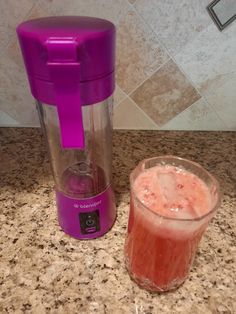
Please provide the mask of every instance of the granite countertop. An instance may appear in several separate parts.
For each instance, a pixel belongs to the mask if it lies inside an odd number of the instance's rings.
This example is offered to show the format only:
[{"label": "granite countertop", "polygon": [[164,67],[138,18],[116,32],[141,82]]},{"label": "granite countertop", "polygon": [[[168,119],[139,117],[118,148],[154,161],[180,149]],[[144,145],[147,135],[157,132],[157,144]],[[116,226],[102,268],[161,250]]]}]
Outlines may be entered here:
[{"label": "granite countertop", "polygon": [[[2,129],[0,131],[0,171],[1,175],[0,186],[0,220],[1,224],[0,239],[0,313],[90,313],[129,313],[141,314],[164,313],[236,313],[236,244],[235,230],[236,226],[236,132],[173,132],[141,131],[114,131],[114,142],[113,172],[118,211],[117,221],[111,231],[101,238],[88,241],[80,241],[69,237],[61,231],[57,221],[52,177],[45,145],[40,129]],[[174,154],[197,161],[218,177],[223,191],[223,202],[200,245],[189,279],[176,291],[163,294],[150,293],[141,289],[130,279],[123,262],[123,248],[129,208],[129,173],[142,158],[164,154]]]}]

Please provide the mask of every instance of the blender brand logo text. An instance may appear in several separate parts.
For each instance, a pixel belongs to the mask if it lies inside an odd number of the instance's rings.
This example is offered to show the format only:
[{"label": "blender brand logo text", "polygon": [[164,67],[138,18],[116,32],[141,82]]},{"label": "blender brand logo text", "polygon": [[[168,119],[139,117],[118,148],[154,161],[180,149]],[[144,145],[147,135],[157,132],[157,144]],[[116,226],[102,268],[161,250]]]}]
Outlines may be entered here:
[{"label": "blender brand logo text", "polygon": [[74,206],[76,208],[82,208],[82,209],[86,208],[90,208],[95,207],[101,204],[101,200],[99,200],[99,201],[88,204],[79,204],[75,203]]}]

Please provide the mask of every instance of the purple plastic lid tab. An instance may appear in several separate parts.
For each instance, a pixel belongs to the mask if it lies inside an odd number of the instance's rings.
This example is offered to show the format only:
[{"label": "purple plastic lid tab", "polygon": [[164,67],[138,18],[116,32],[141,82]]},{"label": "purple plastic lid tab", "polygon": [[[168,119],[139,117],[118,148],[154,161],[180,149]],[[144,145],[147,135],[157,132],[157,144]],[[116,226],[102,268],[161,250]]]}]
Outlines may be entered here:
[{"label": "purple plastic lid tab", "polygon": [[61,140],[63,148],[84,148],[84,133],[81,106],[94,104],[107,98],[113,93],[115,85],[114,73],[115,63],[115,27],[111,22],[97,18],[73,16],[67,17],[59,16],[61,17],[50,17],[37,19],[24,22],[17,27],[17,32],[27,72],[32,94],[38,100],[44,103],[57,106],[61,132]]}]

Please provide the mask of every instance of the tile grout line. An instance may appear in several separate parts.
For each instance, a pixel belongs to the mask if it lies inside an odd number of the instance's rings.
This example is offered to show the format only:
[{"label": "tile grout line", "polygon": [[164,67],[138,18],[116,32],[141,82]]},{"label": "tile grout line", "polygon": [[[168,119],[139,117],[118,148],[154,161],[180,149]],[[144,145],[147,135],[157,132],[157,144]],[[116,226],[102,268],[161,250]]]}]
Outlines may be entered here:
[{"label": "tile grout line", "polygon": [[[121,102],[127,98],[129,98],[139,107],[142,112],[144,112],[134,100],[132,99],[131,94],[136,91],[139,87],[149,79],[151,78],[151,76],[161,69],[167,63],[171,60],[179,67],[177,63],[170,57],[166,62],[154,71],[141,83],[130,92],[131,93],[126,94],[126,97],[119,102],[116,106],[121,103]],[[199,100],[203,97],[199,91],[195,87],[190,80],[191,85],[195,88],[197,92],[201,97],[196,101],[182,111],[177,114],[177,115],[167,122],[167,123],[169,122],[178,116],[183,113],[189,108],[192,106]],[[183,73],[185,77],[185,73],[180,69]],[[166,123],[162,126],[163,128]],[[186,78],[188,79],[187,76]]]},{"label": "tile grout line", "polygon": [[[215,113],[218,118],[219,118],[218,116],[214,110],[212,108],[210,104],[206,101],[205,100],[204,97],[202,97],[200,98],[188,107],[186,108],[181,112],[177,115],[167,122],[167,124],[177,118],[181,115],[183,115],[185,120],[191,122],[193,121],[188,118],[189,117],[184,116],[189,109],[197,104],[197,102],[201,100],[202,99],[206,102],[208,106],[209,106],[213,113]],[[203,129],[202,131],[210,131],[212,130],[207,130]],[[190,131],[192,130],[190,129],[185,129]],[[222,121],[220,119],[219,119],[220,121],[221,123]],[[224,126],[226,125],[224,124],[223,124]],[[165,125],[162,126],[165,127]],[[198,130],[201,131],[201,129]],[[164,130],[166,130],[165,128]],[[193,129],[192,131],[194,131]]]},{"label": "tile grout line", "polygon": [[[124,98],[117,103],[116,107],[120,105],[125,99],[129,99],[144,115],[156,125],[157,125],[150,117],[150,116],[146,114],[132,98],[131,95],[133,93],[149,79],[150,79],[152,75],[159,71],[165,64],[171,60],[175,63],[186,78],[197,92],[199,94],[200,98],[174,117],[173,119],[181,114],[187,110],[191,107],[198,101],[202,98],[206,102],[222,123],[227,129],[226,124],[221,118],[217,111],[214,108],[214,104],[212,104],[206,99],[205,95],[200,92],[198,85],[194,83],[190,77],[185,72],[175,59],[175,57],[170,53],[166,47],[159,38],[158,34],[138,12],[134,4],[131,3],[127,0],[128,7],[127,8],[117,21],[116,25],[119,25],[122,18],[127,15],[130,10],[133,10],[146,26],[156,37],[161,49],[167,54],[168,59],[161,65],[156,69],[150,72],[150,73],[144,80],[128,93],[124,92],[122,88],[117,84],[121,90],[124,94]],[[38,3],[33,4],[31,8],[24,17],[27,18],[38,4],[41,8],[41,1]],[[0,55],[2,56],[6,51],[10,44],[14,35],[12,35],[7,43],[5,47]],[[209,24],[206,29],[210,26]]]},{"label": "tile grout line", "polygon": [[[169,58],[166,62],[157,69],[140,84],[127,95],[129,96],[143,84],[146,80],[150,79],[151,76],[158,71],[168,62],[171,60],[172,61],[173,61],[184,75],[189,82],[191,83],[192,87],[196,90],[198,94],[202,97],[201,93],[198,90],[193,83],[185,73],[176,61],[168,49],[164,44],[160,38],[159,39],[159,34],[150,26],[144,18],[138,11],[134,5],[132,5],[134,9],[134,10],[139,17],[144,23],[153,33],[157,39],[159,44],[160,44],[160,47],[165,51]],[[179,113],[173,118],[167,122],[167,123],[174,119],[174,118],[178,116],[184,112],[189,108],[197,102],[194,102],[189,106]],[[161,126],[162,127],[166,126],[165,125]],[[139,107],[135,102],[134,103]]]},{"label": "tile grout line", "polygon": [[[209,101],[208,101],[203,93],[201,93],[200,88],[197,83],[196,85],[184,70],[183,70],[182,66],[178,64],[173,55],[173,60],[179,68],[180,70],[185,76],[189,81],[193,87],[194,87],[197,92],[201,97],[200,99],[202,98],[210,107],[211,109],[216,115],[225,128],[227,128],[226,124],[225,123],[222,119],[218,114],[217,112]],[[194,104],[197,102],[195,102],[188,107],[186,109],[190,107]]]},{"label": "tile grout line", "polygon": [[[210,107],[212,110],[216,115],[224,126],[227,128],[227,126],[224,121],[219,115],[217,111],[213,108],[211,103],[207,101],[207,100],[203,94],[200,91],[197,85],[192,80],[175,59],[174,55],[172,55],[168,49],[159,37],[159,33],[158,33],[148,24],[144,18],[138,11],[134,5],[132,5],[134,9],[137,14],[144,22],[153,32],[156,36],[159,42],[165,49],[170,58],[178,67],[191,84],[193,87],[197,92],[204,100]],[[188,107],[184,109],[185,110],[176,115],[176,117],[180,114],[187,110],[189,108],[197,102],[194,102]],[[213,23],[209,23],[207,26],[201,33],[206,31],[212,24]],[[177,52],[180,53],[181,53],[181,51]],[[189,41],[188,45],[190,43]],[[157,72],[159,70],[158,68]],[[171,118],[170,122],[172,120]]]},{"label": "tile grout line", "polygon": [[152,120],[150,116],[145,113],[135,102],[128,94],[124,99],[117,104],[116,105],[115,107],[118,108],[122,102],[126,100],[126,99],[130,100],[132,104],[136,107],[138,111],[141,111],[139,112],[143,115],[158,128],[157,129],[158,131],[160,127]]},{"label": "tile grout line", "polygon": [[[144,22],[153,32],[157,37],[159,42],[165,49],[167,53],[170,57],[171,59],[173,55],[172,54],[166,46],[159,37],[159,33],[150,25],[149,24],[146,20],[139,12],[136,8],[135,5],[132,5],[134,9],[137,14]],[[210,27],[208,26],[214,25],[214,23],[210,18],[210,22],[209,23],[199,34],[205,31]],[[194,38],[193,40],[190,40],[184,47],[189,44],[193,42]],[[177,53],[177,54],[181,52],[181,50],[180,49]]]},{"label": "tile grout line", "polygon": [[[201,97],[210,107],[211,109],[216,115],[225,128],[227,128],[227,126],[224,121],[219,115],[215,109],[214,110],[213,104],[212,104],[207,100],[205,96],[200,90],[200,88],[197,83],[195,84],[193,80],[191,78],[184,70],[180,64],[179,64],[175,58],[175,56],[171,56],[172,61],[173,60],[180,70],[185,76]],[[206,32],[208,29],[213,24],[209,24],[201,33]],[[184,111],[189,108],[197,102],[195,102],[192,104],[184,110]],[[180,53],[182,52],[177,52]]]},{"label": "tile grout line", "polygon": [[228,128],[225,122],[221,117],[217,111],[216,109],[215,111],[214,105],[210,103],[204,95],[202,97],[207,104],[208,104],[211,109],[216,115],[226,129],[228,129]]},{"label": "tile grout line", "polygon": [[[154,124],[160,128],[150,117],[150,116],[145,113],[132,98],[131,95],[133,93],[142,85],[149,79],[151,78],[151,76],[161,69],[163,66],[171,60],[179,67],[178,63],[176,62],[167,48],[162,42],[159,38],[159,35],[153,29],[146,21],[138,11],[134,5],[129,3],[130,9],[136,13],[137,15],[142,21],[147,28],[148,29],[154,34],[161,49],[167,54],[168,58],[165,62],[156,69],[152,71],[151,72],[146,78],[133,89],[129,92],[127,93],[117,84],[124,93],[126,97],[117,103],[116,106],[117,107],[126,99],[128,99],[132,101],[145,116],[151,120]],[[174,117],[173,119],[181,114],[195,103],[195,102]],[[193,87],[197,90],[198,94],[202,97],[201,93],[195,88],[194,84],[191,83]],[[185,74],[181,68],[181,72],[186,76],[187,80],[188,78]],[[164,127],[165,123],[164,125],[161,127]]]},{"label": "tile grout line", "polygon": [[121,102],[122,102],[129,97],[128,96],[126,93],[126,96],[121,100],[115,104],[114,103],[114,108],[119,106]]},{"label": "tile grout line", "polygon": [[[159,44],[161,49],[166,53],[168,57],[166,61],[158,67],[150,72],[144,80],[136,86],[129,92],[128,93],[123,90],[120,86],[121,85],[117,84],[122,91],[125,95],[125,97],[115,105],[117,106],[124,100],[128,97],[131,98],[130,95],[134,92],[147,80],[151,78],[151,76],[161,69],[166,63],[170,61],[171,57],[167,50],[166,51],[166,47],[162,45],[162,44],[157,36],[157,35],[138,12],[134,6],[134,4],[129,3],[129,1],[127,0],[131,11],[134,11],[137,15],[143,22],[146,27],[153,33],[157,40],[158,44]],[[133,100],[133,99],[131,100],[138,106]],[[127,14],[128,10],[126,13]]]},{"label": "tile grout line", "polygon": [[127,99],[129,99],[142,114],[159,129],[160,128],[156,122],[152,120],[150,116],[138,106],[132,98],[128,95],[127,94]]},{"label": "tile grout line", "polygon": [[131,10],[135,12],[139,18],[140,18],[149,31],[151,31],[154,35],[155,36],[160,47],[167,55],[169,58],[161,65],[154,70],[150,72],[150,74],[140,83],[133,89],[129,92],[128,91],[127,95],[130,95],[138,88],[148,79],[163,66],[171,59],[171,55],[170,54],[166,48],[159,39],[157,33],[155,32],[154,31],[146,21],[139,13],[135,7],[134,4],[130,4],[131,8]]},{"label": "tile grout line", "polygon": [[[210,107],[211,109],[216,115],[224,127],[227,129],[227,127],[225,123],[214,108],[213,109],[212,105],[200,91],[198,87],[185,72],[182,68],[176,61],[174,58],[175,57],[170,56],[170,59],[168,60],[154,72],[149,76],[140,84],[133,90],[126,96],[133,100],[131,96],[132,93],[136,91],[139,87],[155,73],[160,70],[161,67],[171,60],[177,65],[179,69],[190,83],[191,83],[192,86],[200,96],[200,98],[191,104],[186,108],[182,111],[177,114],[177,115],[167,122],[167,123],[171,121],[186,111],[195,104],[202,98]],[[120,104],[124,99],[119,102]],[[140,108],[134,101],[133,102]],[[166,125],[164,124],[162,127],[163,127]]]},{"label": "tile grout line", "polygon": [[171,54],[165,45],[163,43],[161,39],[160,41],[159,35],[160,34],[156,32],[149,24],[145,19],[139,12],[133,4],[132,6],[134,10],[138,16],[144,23],[153,33],[157,39],[157,40],[161,47],[166,53],[169,57],[170,59],[172,56]]},{"label": "tile grout line", "polygon": [[[158,41],[161,45],[162,46],[163,46],[167,53],[170,59],[171,60],[179,67],[181,71],[186,77],[189,81],[191,81],[192,86],[195,88],[195,84],[190,80],[189,79],[188,75],[186,75],[186,74],[176,61],[174,57],[170,52],[168,49],[159,37],[159,35],[146,21],[142,16],[137,10],[134,6],[134,8],[135,10],[138,15],[144,22],[153,32],[156,36],[158,40]],[[200,95],[202,94],[198,91],[198,92]]]},{"label": "tile grout line", "polygon": [[[148,79],[157,71],[168,61],[169,61],[169,59],[162,65],[161,65],[156,69],[152,71],[151,72],[145,79],[129,92],[128,93],[126,92],[117,84],[120,88],[125,94],[127,96],[134,92],[137,88],[138,88]],[[154,34],[156,38],[156,35],[149,26],[141,17],[136,10],[133,4],[132,4],[127,0],[125,1],[128,3],[129,9],[124,16],[126,16],[129,11],[133,11],[137,14],[139,18],[141,18],[145,25],[154,33]],[[161,47],[159,40],[157,40],[160,45]],[[118,24],[117,26],[119,26],[120,20]],[[163,50],[165,50],[164,48]]]},{"label": "tile grout line", "polygon": [[129,92],[128,91],[127,96],[131,96],[132,92],[133,93],[142,85],[148,80],[158,71],[171,60],[169,59],[166,61],[156,69],[150,72],[149,76],[148,74],[147,77],[145,79],[134,88]]},{"label": "tile grout line", "polygon": [[115,104],[117,105],[113,105],[114,110],[116,106],[116,109],[122,102],[128,98],[128,96],[126,93],[125,96],[122,100],[117,103]]},{"label": "tile grout line", "polygon": [[[3,48],[0,54],[0,57],[2,57],[6,52],[8,48],[9,47],[12,40],[16,34],[16,28],[15,26],[15,30],[14,32],[10,37],[4,48],[4,50]],[[26,18],[27,20],[27,18],[33,10],[34,8],[37,4],[36,3],[32,5],[31,9],[29,9],[29,10],[25,15],[23,18],[24,19],[20,22],[23,22]]]}]

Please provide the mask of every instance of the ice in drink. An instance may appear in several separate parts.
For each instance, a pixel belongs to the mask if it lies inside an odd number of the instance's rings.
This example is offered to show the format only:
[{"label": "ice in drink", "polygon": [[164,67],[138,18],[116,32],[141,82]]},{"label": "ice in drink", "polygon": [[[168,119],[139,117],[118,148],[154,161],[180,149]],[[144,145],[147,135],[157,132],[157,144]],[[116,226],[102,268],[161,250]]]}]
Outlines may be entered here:
[{"label": "ice in drink", "polygon": [[[154,166],[146,167],[143,163],[140,169],[131,175],[131,197],[130,212],[128,230],[125,247],[125,255],[126,265],[130,274],[134,280],[146,289],[157,291],[164,291],[176,288],[187,278],[199,242],[207,226],[219,199],[218,194],[218,186],[216,181],[210,174],[205,171],[203,175],[209,175],[208,181],[203,180],[200,175],[186,169],[182,165],[177,166],[172,164],[154,163]],[[195,170],[204,171],[200,166]],[[196,164],[192,163],[193,168],[199,166]],[[177,159],[181,165],[181,159]],[[184,160],[184,163],[189,162]]]}]

